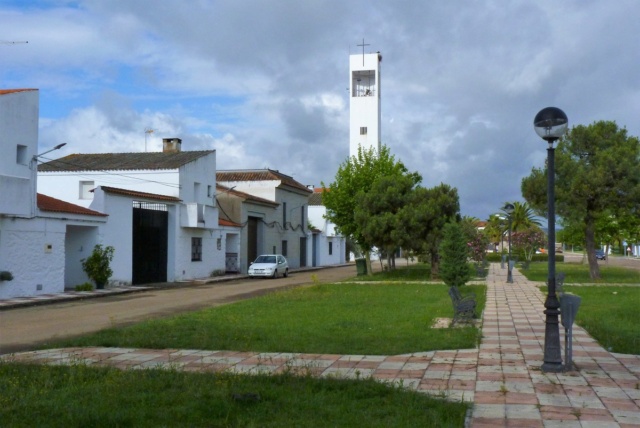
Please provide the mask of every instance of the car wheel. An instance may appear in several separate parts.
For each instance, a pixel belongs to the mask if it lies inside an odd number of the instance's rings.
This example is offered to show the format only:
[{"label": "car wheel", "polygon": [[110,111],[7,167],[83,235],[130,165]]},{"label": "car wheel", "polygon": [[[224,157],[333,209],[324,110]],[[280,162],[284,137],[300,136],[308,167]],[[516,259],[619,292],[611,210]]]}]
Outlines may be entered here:
[{"label": "car wheel", "polygon": [[288,274],[288,269],[286,269],[283,275],[283,277],[286,277],[284,278],[288,277],[289,273]]},{"label": "car wheel", "polygon": [[274,279],[278,278],[278,272],[279,271],[275,270],[272,276],[273,280]]}]

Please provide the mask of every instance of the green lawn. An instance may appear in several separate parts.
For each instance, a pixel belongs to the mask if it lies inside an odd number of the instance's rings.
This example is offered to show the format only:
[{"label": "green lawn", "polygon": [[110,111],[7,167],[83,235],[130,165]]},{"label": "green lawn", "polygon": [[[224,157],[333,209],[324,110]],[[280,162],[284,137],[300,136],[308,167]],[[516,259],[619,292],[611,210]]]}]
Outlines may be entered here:
[{"label": "green lawn", "polygon": [[[475,326],[459,329],[430,329],[436,317],[452,318],[453,313],[447,286],[440,284],[387,284],[324,284],[269,294],[262,297],[164,319],[148,321],[124,328],[113,328],[79,338],[51,343],[47,347],[72,346],[96,346],[219,350],[384,355],[394,355],[420,351],[471,348],[478,344],[480,332]],[[483,310],[486,286],[476,285],[462,290],[473,289],[479,300],[478,315]]]},{"label": "green lawn", "polygon": [[[161,426],[322,427],[462,427],[469,405],[448,402],[397,386],[386,385],[373,380],[318,379],[308,375],[283,374],[250,376],[225,373],[189,373],[176,370],[121,370],[80,365],[60,367],[5,363],[0,365],[0,421],[7,426]],[[89,345],[158,348],[175,348],[286,352],[363,354],[398,354],[439,349],[471,348],[477,345],[481,333],[476,328],[430,329],[434,317],[452,317],[452,309],[446,286],[439,284],[380,283],[376,284],[325,284],[275,293],[258,298],[160,320],[154,320],[124,328],[113,328],[77,339],[51,343],[48,347]],[[486,286],[472,286],[462,291],[473,290],[480,299],[479,314],[484,304]]]},{"label": "green lawn", "polygon": [[76,365],[67,367],[3,363],[0,367],[0,425],[15,427],[154,427],[164,426],[215,427],[462,427],[468,405],[431,398],[423,394],[379,383],[369,379],[357,380],[317,379],[310,376],[296,376],[289,374],[254,376],[206,373],[200,374],[158,369],[140,370],[123,370]]},{"label": "green lawn", "polygon": [[[609,286],[564,286],[564,291],[580,296],[582,300],[576,318],[576,323],[585,329],[603,347],[613,352],[640,355],[640,324],[638,320],[640,297],[640,287],[632,286]],[[541,287],[543,292],[547,294],[547,287]]]},{"label": "green lawn", "polygon": [[[640,270],[636,270],[620,267],[600,265],[601,278],[597,280],[591,279],[589,275],[589,269],[587,264],[573,263],[556,263],[556,273],[565,272],[565,284],[575,283],[582,284],[588,283],[607,284],[640,284]],[[546,282],[548,278],[548,264],[545,262],[536,262],[530,264],[529,269],[520,269],[520,271],[528,280]]]}]

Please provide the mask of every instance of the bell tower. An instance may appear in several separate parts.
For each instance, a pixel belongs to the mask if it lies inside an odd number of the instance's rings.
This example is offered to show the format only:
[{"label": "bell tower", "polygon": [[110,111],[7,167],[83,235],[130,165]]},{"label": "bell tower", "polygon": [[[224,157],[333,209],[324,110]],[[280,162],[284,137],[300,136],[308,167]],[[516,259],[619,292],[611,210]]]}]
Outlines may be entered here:
[{"label": "bell tower", "polygon": [[380,130],[380,120],[381,116],[380,99],[380,65],[382,58],[380,52],[365,54],[365,47],[370,45],[363,43],[358,45],[362,47],[362,54],[350,55],[350,156],[356,156],[360,145],[364,149],[374,148],[377,153],[381,149]]}]

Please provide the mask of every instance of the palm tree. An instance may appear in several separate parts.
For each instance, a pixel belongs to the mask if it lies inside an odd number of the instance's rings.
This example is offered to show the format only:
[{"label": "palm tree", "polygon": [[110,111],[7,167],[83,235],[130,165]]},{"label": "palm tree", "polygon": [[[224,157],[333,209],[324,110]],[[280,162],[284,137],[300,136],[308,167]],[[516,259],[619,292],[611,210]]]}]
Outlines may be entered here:
[{"label": "palm tree", "polygon": [[[514,210],[512,214],[512,224],[511,226],[512,232],[525,230],[532,228],[541,228],[541,222],[537,220],[534,212],[527,202],[510,202],[514,206]],[[505,213],[507,217],[509,216]]]}]

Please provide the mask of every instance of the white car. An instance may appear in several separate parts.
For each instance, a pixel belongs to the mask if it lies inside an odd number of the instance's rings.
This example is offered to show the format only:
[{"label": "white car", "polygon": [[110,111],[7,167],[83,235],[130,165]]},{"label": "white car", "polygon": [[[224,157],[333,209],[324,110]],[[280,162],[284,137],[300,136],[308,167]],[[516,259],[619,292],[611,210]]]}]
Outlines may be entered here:
[{"label": "white car", "polygon": [[281,275],[287,277],[289,273],[288,270],[288,263],[285,257],[281,255],[270,254],[268,255],[260,255],[249,267],[248,272],[249,278],[258,277],[267,277],[276,278]]}]

